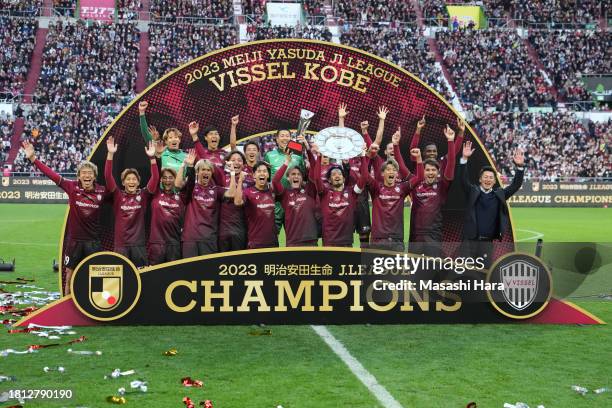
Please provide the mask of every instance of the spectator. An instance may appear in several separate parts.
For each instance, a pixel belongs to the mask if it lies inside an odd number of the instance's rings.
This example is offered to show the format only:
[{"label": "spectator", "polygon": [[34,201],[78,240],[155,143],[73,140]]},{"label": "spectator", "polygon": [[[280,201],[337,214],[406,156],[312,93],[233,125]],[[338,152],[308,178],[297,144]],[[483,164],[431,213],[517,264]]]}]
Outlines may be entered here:
[{"label": "spectator", "polygon": [[[43,4],[43,0],[0,0],[0,10],[1,10],[11,16],[26,17],[28,16],[33,17],[40,15],[40,9]],[[4,25],[5,21],[1,24]]]},{"label": "spectator", "polygon": [[229,46],[237,43],[236,31],[234,27],[222,25],[217,26],[207,25],[198,25],[183,23],[166,24],[162,23],[150,23],[149,28],[150,43],[149,52],[149,69],[147,79],[148,83],[152,83],[173,69],[195,58],[203,55],[213,50]]},{"label": "spectator", "polygon": [[53,0],[53,4],[54,12],[62,16],[70,17],[74,17],[77,4],[77,0]]},{"label": "spectator", "polygon": [[555,101],[543,76],[531,62],[522,40],[514,30],[468,30],[462,29],[457,31],[437,32],[436,37],[446,66],[454,79],[459,96],[467,106],[494,107],[499,111],[524,111],[533,106],[555,106]]},{"label": "spectator", "polygon": [[416,23],[416,13],[411,2],[400,0],[338,0],[334,2],[334,14],[339,17],[348,22],[366,24],[384,22],[407,22]]},{"label": "spectator", "polygon": [[583,86],[581,76],[587,74],[609,74],[612,70],[612,37],[609,32],[599,31],[563,31],[531,30],[529,34],[529,40],[537,51],[546,71],[551,77],[562,98],[570,102],[577,101],[589,101],[593,99],[590,94]]},{"label": "spectator", "polygon": [[18,94],[22,93],[27,74],[30,64],[31,55],[34,48],[36,30],[38,26],[37,20],[33,18],[16,18],[0,17],[0,40],[1,44],[0,57],[0,93]]},{"label": "spectator", "polygon": [[226,20],[233,17],[233,6],[231,1],[223,0],[180,0],[171,2],[163,0],[152,0],[150,6],[151,16],[153,21],[175,22],[179,18],[187,17],[193,22],[212,22],[206,19],[222,19]]},{"label": "spectator", "polygon": [[397,29],[385,27],[354,27],[341,35],[340,42],[377,55],[401,66],[421,79],[439,92],[446,99],[450,101],[451,97],[441,71],[435,67],[435,55],[429,51],[425,37],[414,29],[406,27]]},{"label": "spectator", "polygon": [[13,128],[14,118],[10,115],[4,112],[0,112],[0,168],[8,158],[8,154],[10,150],[11,146],[11,139],[13,132]]},{"label": "spectator", "polygon": [[526,177],[536,177],[548,180],[555,180],[561,177],[612,177],[612,168],[610,162],[610,141],[612,122],[594,125],[594,130],[591,135],[573,113],[485,113],[481,112],[476,117],[474,125],[478,134],[485,144],[500,172],[505,176],[511,176],[512,165],[511,160],[512,151],[518,146],[525,148],[527,163]]},{"label": "spectator", "polygon": [[332,35],[326,27],[320,28],[313,26],[306,26],[298,25],[293,27],[285,26],[266,26],[249,24],[247,28],[247,33],[250,41],[267,39],[282,38],[301,38],[331,41]]},{"label": "spectator", "polygon": [[142,10],[143,5],[141,0],[118,0],[116,8],[117,8],[117,15],[119,19],[124,20],[137,20],[139,16],[139,11]]}]

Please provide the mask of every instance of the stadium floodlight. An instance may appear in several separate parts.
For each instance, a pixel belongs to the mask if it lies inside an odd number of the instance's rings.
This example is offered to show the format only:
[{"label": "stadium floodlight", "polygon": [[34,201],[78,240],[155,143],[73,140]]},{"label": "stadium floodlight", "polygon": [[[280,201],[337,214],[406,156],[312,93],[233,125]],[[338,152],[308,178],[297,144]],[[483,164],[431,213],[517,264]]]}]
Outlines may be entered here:
[{"label": "stadium floodlight", "polygon": [[0,272],[11,272],[15,271],[15,259],[13,259],[12,263],[8,262],[5,262],[1,257],[0,259]]}]

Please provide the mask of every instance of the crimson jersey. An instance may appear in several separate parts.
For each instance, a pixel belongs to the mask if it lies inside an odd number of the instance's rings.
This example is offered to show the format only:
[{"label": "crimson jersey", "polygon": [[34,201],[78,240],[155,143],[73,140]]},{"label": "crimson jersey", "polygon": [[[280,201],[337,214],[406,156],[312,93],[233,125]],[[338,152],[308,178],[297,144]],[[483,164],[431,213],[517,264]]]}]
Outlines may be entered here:
[{"label": "crimson jersey", "polygon": [[65,191],[69,198],[69,213],[67,225],[68,235],[67,239],[79,241],[94,241],[99,240],[99,231],[100,226],[99,222],[101,205],[109,196],[107,189],[103,186],[94,183],[94,189],[91,191],[86,191],[77,180],[68,180],[62,177],[39,160],[35,160],[34,164],[43,174],[49,178]]},{"label": "crimson jersey", "polygon": [[372,211],[372,226],[371,235],[373,240],[385,240],[390,238],[396,240],[403,240],[404,236],[404,220],[403,211],[405,198],[409,195],[412,188],[410,182],[406,182],[396,183],[390,187],[384,185],[384,183],[371,179],[369,185],[369,189],[372,199],[373,206]]},{"label": "crimson jersey", "polygon": [[181,237],[181,228],[182,220],[185,208],[185,195],[174,192],[170,192],[160,191],[151,201],[151,228],[149,242],[152,243],[162,244],[166,243],[171,244],[179,244]]},{"label": "crimson jersey", "polygon": [[131,194],[119,189],[115,189],[113,196],[113,209],[115,217],[114,230],[114,244],[115,248],[129,246],[141,246],[145,245],[145,215],[147,207],[152,195],[147,189],[139,189],[135,194]]},{"label": "crimson jersey", "polygon": [[191,176],[186,187],[185,193],[188,201],[185,218],[184,227],[182,235],[182,241],[189,242],[217,240],[220,207],[220,203],[224,194],[224,188],[211,184],[203,186],[198,183],[194,183],[195,176]]},{"label": "crimson jersey", "polygon": [[356,186],[347,186],[341,191],[337,191],[330,189],[326,189],[321,195],[321,209],[323,221],[323,226],[322,237],[324,246],[352,246],[353,240],[353,232],[355,229],[355,210],[358,194],[355,190]]},{"label": "crimson jersey", "polygon": [[100,209],[103,202],[107,196],[106,187],[95,184],[93,191],[87,191],[81,187],[78,181],[69,180],[62,178],[58,185],[66,192],[69,197],[69,204],[70,208],[67,225],[68,234],[68,238],[72,240],[83,241],[87,241],[98,240],[99,228]]},{"label": "crimson jersey", "polygon": [[[246,225],[244,217],[244,210],[242,206],[235,206],[233,198],[223,199],[221,206],[220,226],[219,227],[221,237],[242,234],[246,231]],[[254,184],[252,169],[248,166],[245,166],[244,170],[247,174],[247,175],[243,183],[243,191]],[[224,191],[228,191],[229,189],[231,174],[226,172],[224,175],[225,178]],[[239,175],[235,175],[236,181],[237,181]]]},{"label": "crimson jersey", "polygon": [[316,200],[317,196],[316,188],[313,183],[308,183],[304,186],[299,188],[285,188],[281,181],[284,174],[286,173],[287,165],[283,164],[274,175],[273,182],[274,189],[277,195],[276,199],[280,201],[285,213],[286,246],[299,246],[304,243],[310,243],[318,240],[318,223],[316,217],[318,208]]},{"label": "crimson jersey", "polygon": [[243,191],[243,196],[245,212],[248,228],[248,248],[257,248],[278,247],[277,232],[275,222],[275,200],[272,192],[269,188],[265,190],[259,190],[254,187],[250,187]]},{"label": "crimson jersey", "polygon": [[206,159],[212,162],[215,166],[219,166],[223,167],[225,163],[224,159],[227,153],[225,150],[219,148],[213,151],[212,151],[207,148],[202,146],[202,149],[197,149],[198,159]]},{"label": "crimson jersey", "polygon": [[441,209],[446,201],[451,182],[442,177],[437,182],[430,184],[423,182],[419,183],[411,193],[412,204],[411,213],[411,219],[410,240],[421,240],[423,236],[428,236],[435,240],[440,241],[442,237],[442,216]]}]

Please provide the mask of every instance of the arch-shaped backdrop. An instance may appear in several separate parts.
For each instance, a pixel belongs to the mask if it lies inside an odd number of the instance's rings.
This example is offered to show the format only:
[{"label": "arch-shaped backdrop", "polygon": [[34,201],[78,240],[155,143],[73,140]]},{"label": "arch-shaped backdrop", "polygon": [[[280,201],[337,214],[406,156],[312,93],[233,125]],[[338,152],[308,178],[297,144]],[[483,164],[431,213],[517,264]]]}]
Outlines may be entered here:
[{"label": "arch-shaped backdrop", "polygon": [[[148,100],[147,120],[161,132],[168,127],[178,127],[183,133],[182,148],[191,148],[192,142],[188,133],[188,123],[196,119],[202,130],[207,124],[219,128],[223,146],[229,142],[230,117],[239,114],[238,139],[282,128],[296,128],[301,108],[316,113],[308,129],[316,131],[337,124],[337,108],[340,101],[348,104],[347,126],[358,130],[361,120],[370,121],[370,132],[374,133],[377,125],[376,108],[383,105],[389,108],[383,142],[390,142],[390,136],[398,126],[402,127],[401,149],[407,163],[409,144],[419,118],[426,114],[427,124],[422,133],[420,147],[430,143],[437,143],[440,157],[447,153],[443,129],[447,124],[456,129],[458,114],[441,96],[411,73],[381,58],[351,47],[313,40],[286,39],[257,41],[217,50],[179,67],[150,86],[127,106],[109,127],[92,151],[91,160],[103,169],[106,153],[105,139],[114,136],[120,147],[114,162],[116,177],[125,167],[136,167],[146,181],[149,175],[148,162],[144,153],[144,142],[139,130],[138,101]],[[444,242],[459,242],[461,237],[464,202],[458,183],[454,183],[444,210]],[[465,138],[476,141],[477,148],[470,161],[470,175],[474,180],[479,167],[494,164],[474,131],[468,125]],[[105,250],[112,249],[112,212],[109,205],[103,211],[101,238]],[[509,220],[506,231],[497,252],[507,252],[513,248],[513,228]],[[105,183],[101,175],[99,182]]]}]

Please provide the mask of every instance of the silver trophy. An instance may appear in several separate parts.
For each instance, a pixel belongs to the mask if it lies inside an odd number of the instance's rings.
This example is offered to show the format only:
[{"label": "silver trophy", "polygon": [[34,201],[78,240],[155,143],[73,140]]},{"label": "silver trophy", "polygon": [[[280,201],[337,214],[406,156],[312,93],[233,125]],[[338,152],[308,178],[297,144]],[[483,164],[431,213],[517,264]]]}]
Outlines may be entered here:
[{"label": "silver trophy", "polygon": [[305,135],[305,133],[310,124],[313,117],[314,117],[314,113],[305,109],[302,109],[300,113],[300,119],[298,124],[297,129],[296,135],[301,135],[299,134]]},{"label": "silver trophy", "polygon": [[346,127],[329,127],[322,130],[314,136],[314,141],[317,145],[321,154],[337,160],[349,159],[361,155],[365,142],[361,134],[354,130]]}]

